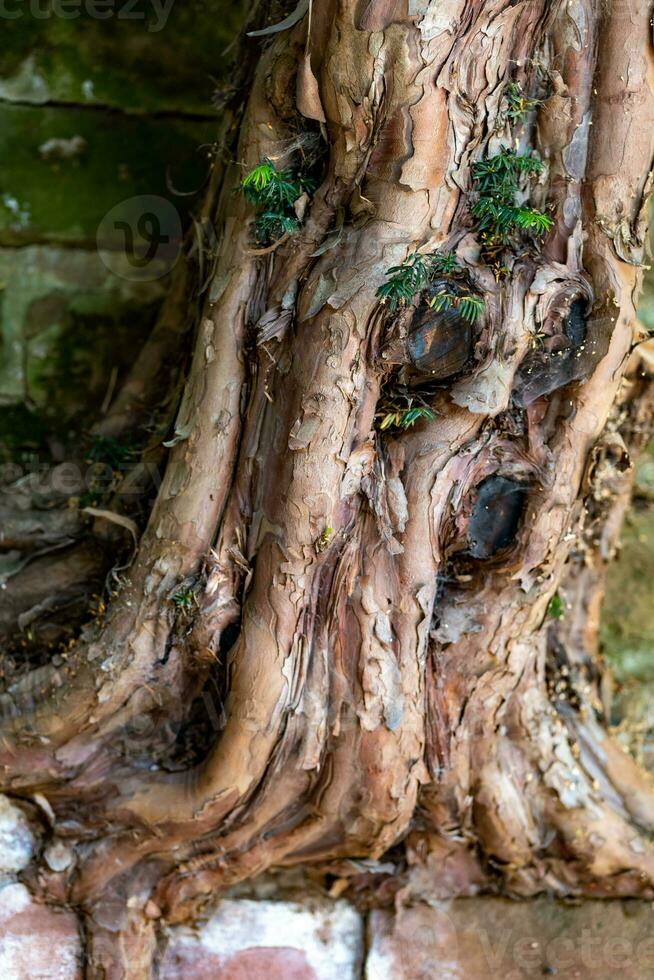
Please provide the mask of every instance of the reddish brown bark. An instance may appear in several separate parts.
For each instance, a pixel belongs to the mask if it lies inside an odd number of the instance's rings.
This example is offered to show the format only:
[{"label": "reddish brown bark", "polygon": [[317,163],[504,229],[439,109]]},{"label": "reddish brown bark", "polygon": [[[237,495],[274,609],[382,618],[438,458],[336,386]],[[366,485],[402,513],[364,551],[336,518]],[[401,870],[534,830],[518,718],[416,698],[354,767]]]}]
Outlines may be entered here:
[{"label": "reddish brown bark", "polygon": [[[631,347],[645,241],[654,115],[649,14],[640,0],[617,0],[600,14],[590,0],[314,3],[309,41],[308,18],[276,36],[262,53],[239,131],[237,162],[213,188],[208,206],[223,242],[200,321],[166,473],[129,577],[102,624],[83,634],[63,667],[21,680],[2,696],[4,788],[20,797],[43,793],[57,812],[55,831],[77,843],[75,869],[37,877],[43,896],[80,905],[89,917],[90,961],[109,976],[139,976],[153,949],[154,921],[187,918],[207,895],[274,865],[311,864],[371,885],[351,858],[377,858],[406,838],[395,885],[417,895],[467,894],[484,887],[519,893],[654,895],[653,804],[650,782],[603,729],[594,640],[583,591],[601,589],[602,527],[615,511],[596,500],[625,498],[619,476],[651,422],[645,384],[622,382]],[[430,395],[435,417],[401,433],[381,432],[374,418],[413,309],[394,318],[375,296],[387,270],[414,250],[455,249],[486,305],[466,367]],[[556,224],[540,249],[528,245],[506,258],[510,275],[498,281],[482,259],[470,216],[471,165],[517,138],[548,164],[535,198],[551,208]],[[250,206],[232,193],[243,172],[316,123],[324,112],[325,170],[299,232],[262,256],[252,247]],[[492,478],[519,483],[527,499],[508,547],[484,550],[475,509],[481,483]],[[539,349],[575,296],[588,302],[587,334],[566,377]],[[224,690],[224,703],[211,702],[221,728],[199,744],[196,765],[174,756],[174,727],[188,719],[190,701],[202,691]],[[511,132],[501,109],[509,80],[545,98],[533,117]],[[197,608],[182,620],[170,598],[181,586],[196,589]],[[136,377],[117,402],[118,427],[145,390]],[[546,617],[548,603],[559,587],[568,597],[571,612],[561,624]],[[523,396],[527,370],[543,383]],[[334,227],[333,248],[320,250]]]}]

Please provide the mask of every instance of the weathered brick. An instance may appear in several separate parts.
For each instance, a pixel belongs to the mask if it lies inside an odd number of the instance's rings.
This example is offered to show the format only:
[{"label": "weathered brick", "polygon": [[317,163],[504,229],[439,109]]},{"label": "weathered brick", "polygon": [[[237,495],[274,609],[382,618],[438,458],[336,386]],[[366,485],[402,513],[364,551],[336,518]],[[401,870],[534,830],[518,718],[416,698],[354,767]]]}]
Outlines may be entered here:
[{"label": "weathered brick", "polygon": [[224,900],[197,930],[175,927],[169,930],[169,943],[161,969],[161,980],[303,980],[354,980],[360,976],[363,951],[362,924],[358,913],[344,902],[321,904],[309,899],[306,903],[243,900]]},{"label": "weathered brick", "polygon": [[373,912],[369,921],[369,951],[365,972],[366,980],[470,980],[530,980],[535,977],[554,976],[568,980],[648,980],[654,975],[654,912],[650,903],[588,900],[574,906],[543,898],[519,902],[488,897],[456,900],[433,907],[424,905],[406,909],[397,915],[382,911]]},{"label": "weathered brick", "polygon": [[34,902],[25,886],[15,882],[6,882],[3,888],[0,883],[0,977],[4,980],[77,980],[81,977],[80,960],[80,944],[77,919],[72,913],[56,910]]}]

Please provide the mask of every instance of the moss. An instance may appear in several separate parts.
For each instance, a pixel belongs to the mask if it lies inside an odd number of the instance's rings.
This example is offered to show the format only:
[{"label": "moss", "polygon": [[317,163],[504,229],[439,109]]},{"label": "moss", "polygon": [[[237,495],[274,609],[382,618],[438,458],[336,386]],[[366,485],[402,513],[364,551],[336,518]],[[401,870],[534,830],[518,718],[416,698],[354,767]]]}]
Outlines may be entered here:
[{"label": "moss", "polygon": [[[176,197],[167,187],[167,174],[179,190],[186,191],[202,188],[207,172],[207,151],[199,149],[215,139],[218,124],[166,119],[141,119],[108,112],[90,112],[78,109],[44,108],[5,105],[0,107],[0,245],[47,240],[94,244],[99,223],[108,211],[122,201],[136,195],[157,195],[166,198],[184,215],[196,200],[195,196]],[[48,155],[47,143],[53,140],[75,140],[79,148],[71,159],[43,158]]]},{"label": "moss", "polygon": [[143,19],[129,19],[119,16],[125,0],[116,0],[111,17],[100,20],[88,15],[85,0],[80,0],[80,16],[70,21],[54,16],[43,19],[30,17],[28,0],[14,0],[9,8],[24,12],[20,18],[2,20],[3,44],[0,56],[0,97],[42,103],[50,101],[99,103],[136,112],[168,110],[191,112],[208,112],[215,79],[227,69],[228,59],[227,49],[240,28],[246,7],[244,3],[225,4],[217,0],[188,0],[173,3],[167,19],[159,31],[153,5],[147,0],[138,0],[133,6],[134,14],[146,14]]},{"label": "moss", "polygon": [[602,649],[619,681],[628,681],[631,677],[643,681],[654,681],[654,618],[651,613],[654,606],[654,504],[645,502],[644,497],[651,497],[654,489],[654,443],[638,465],[635,503],[626,520],[621,537],[620,552],[609,570],[600,631]]},{"label": "moss", "polygon": [[[87,0],[79,0],[80,17],[31,16],[29,0],[11,0],[7,8],[22,16],[2,20],[3,42],[0,58],[0,247],[0,307],[0,435],[6,456],[44,451],[51,436],[66,439],[89,425],[103,400],[113,373],[118,384],[150,326],[165,293],[167,278],[153,279],[169,270],[170,262],[156,260],[149,281],[133,282],[123,250],[126,243],[119,239],[108,270],[97,255],[96,236],[101,221],[116,205],[143,195],[163,197],[177,210],[184,224],[197,203],[207,175],[207,146],[215,140],[220,123],[210,104],[215,84],[225,77],[230,54],[225,53],[240,28],[248,6],[243,0],[226,5],[216,0],[188,0],[172,3],[161,30],[152,30],[156,10],[150,0],[138,0],[130,9],[148,15],[146,20],[114,16],[101,20],[88,15]],[[177,196],[168,188],[171,184],[181,192],[198,189],[198,195]],[[120,14],[126,0],[116,0],[112,14]],[[47,14],[50,0],[39,0],[39,12]]]},{"label": "moss", "polygon": [[557,592],[551,599],[548,605],[547,614],[554,619],[559,619],[563,618],[565,614],[565,610],[563,602],[560,596]]},{"label": "moss", "polygon": [[148,332],[165,293],[166,279],[136,284],[108,271],[95,252],[39,246],[32,246],[22,249],[0,249],[0,280],[5,284],[0,322],[0,396],[5,403],[24,404],[42,415],[43,428],[65,440],[70,429],[84,429],[102,404],[114,368],[122,376],[133,361],[133,354]]},{"label": "moss", "polygon": [[64,324],[51,328],[53,335],[39,337],[46,351],[45,356],[37,357],[32,346],[28,348],[28,390],[35,393],[43,418],[52,430],[66,428],[81,431],[88,427],[88,421],[96,418],[108,387],[110,373],[115,370],[119,379],[123,377],[133,362],[133,350],[140,347],[152,326],[158,307],[158,303],[148,307],[124,306],[116,308],[113,313],[78,313],[73,301]]}]

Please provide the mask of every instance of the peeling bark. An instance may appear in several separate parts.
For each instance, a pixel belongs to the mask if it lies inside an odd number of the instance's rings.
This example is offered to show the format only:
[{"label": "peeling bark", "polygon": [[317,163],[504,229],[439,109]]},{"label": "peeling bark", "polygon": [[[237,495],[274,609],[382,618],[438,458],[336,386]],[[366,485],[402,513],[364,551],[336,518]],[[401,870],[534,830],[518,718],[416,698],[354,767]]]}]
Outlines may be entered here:
[{"label": "peeling bark", "polygon": [[[593,638],[603,572],[629,490],[623,474],[651,426],[651,404],[642,372],[623,382],[633,345],[653,153],[654,91],[648,10],[637,0],[616,0],[600,15],[589,0],[505,0],[360,4],[333,0],[276,35],[263,49],[239,129],[235,160],[211,185],[206,207],[222,233],[220,250],[204,298],[164,479],[126,583],[101,621],[84,631],[65,663],[25,675],[0,697],[4,788],[18,797],[45,796],[55,815],[52,834],[75,847],[74,866],[33,879],[45,899],[79,905],[88,921],[90,976],[144,976],[155,949],[155,922],[192,917],[207,895],[274,865],[310,864],[360,879],[359,859],[373,860],[405,840],[397,885],[408,895],[469,894],[486,887],[521,894],[654,895],[654,798],[649,778],[615,744],[604,726],[601,674]],[[548,164],[533,203],[550,208],[556,224],[542,244],[507,251],[499,277],[484,263],[469,211],[472,164],[515,142]],[[486,310],[459,351],[447,340],[448,371],[433,371],[414,332],[430,321],[418,301],[393,315],[375,297],[387,271],[414,251],[455,250]],[[250,205],[233,192],[243,173],[266,157],[289,166],[299,131],[324,139],[324,171],[297,233],[266,249],[252,248]],[[432,416],[406,431],[381,430],[375,420],[383,390],[428,369]],[[104,426],[115,432],[138,412],[155,378],[147,353]],[[520,126],[510,128],[501,107],[509,80],[544,101]],[[181,730],[194,722],[192,703],[209,711],[191,762],[179,756]],[[559,588],[569,597],[569,616],[554,624],[546,609]],[[193,591],[194,607],[182,616],[171,599],[182,586]],[[150,351],[168,337],[165,326],[153,335]]]}]

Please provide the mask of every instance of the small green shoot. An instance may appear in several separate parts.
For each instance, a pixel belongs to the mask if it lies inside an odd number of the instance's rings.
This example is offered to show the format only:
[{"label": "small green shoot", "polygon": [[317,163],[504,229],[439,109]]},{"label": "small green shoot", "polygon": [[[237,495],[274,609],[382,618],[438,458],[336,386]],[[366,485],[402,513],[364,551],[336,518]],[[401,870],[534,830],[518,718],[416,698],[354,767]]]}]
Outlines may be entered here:
[{"label": "small green shoot", "polygon": [[314,544],[315,549],[318,554],[322,553],[327,547],[334,532],[333,527],[326,527],[321,533],[315,541]]},{"label": "small green shoot", "polygon": [[565,614],[565,609],[563,601],[558,593],[558,592],[553,595],[548,604],[547,613],[550,618],[557,619],[562,619]]},{"label": "small green shoot", "polygon": [[177,609],[183,611],[188,611],[198,604],[194,591],[188,587],[180,589],[172,595],[171,600]]},{"label": "small green shoot", "polygon": [[428,285],[430,278],[429,265],[426,257],[414,251],[401,265],[390,267],[387,271],[388,280],[378,288],[377,295],[383,305],[388,305],[389,310],[393,312],[400,306],[405,306],[409,304],[416,293]]},{"label": "small green shoot", "polygon": [[393,428],[404,430],[408,429],[421,419],[433,420],[435,416],[434,410],[425,405],[414,405],[409,397],[407,406],[391,402],[385,404],[377,415],[380,419],[379,428],[383,431]]},{"label": "small green shoot", "polygon": [[518,179],[521,175],[538,176],[543,172],[544,168],[543,162],[526,154],[518,154],[513,150],[503,149],[501,152],[483,161],[478,161],[473,164],[473,178],[480,193],[485,194],[498,194],[504,196],[510,196],[516,193],[518,189]]},{"label": "small green shoot", "polygon": [[431,269],[431,275],[456,275],[464,272],[464,268],[460,265],[453,252],[441,253],[438,252],[429,254],[428,258]]},{"label": "small green shoot", "polygon": [[486,254],[492,254],[497,248],[509,245],[513,236],[519,231],[528,232],[535,236],[543,235],[553,227],[553,219],[543,212],[514,202],[524,180],[539,176],[544,168],[542,162],[533,157],[505,149],[487,160],[474,163],[472,170],[473,186],[479,196],[470,209],[477,222],[477,226]]},{"label": "small green shoot", "polygon": [[505,113],[506,117],[513,123],[521,122],[528,113],[541,104],[541,100],[537,99],[529,98],[525,96],[520,85],[511,81],[507,86],[504,95],[506,104]]},{"label": "small green shoot", "polygon": [[[422,254],[413,251],[401,265],[390,267],[387,271],[388,280],[378,288],[377,295],[383,305],[387,305],[390,312],[395,312],[397,308],[407,306],[417,293],[429,286],[435,277],[440,276],[461,277],[465,272],[453,253],[437,253]],[[467,297],[475,300],[475,306],[483,310],[483,301],[476,297]],[[468,313],[473,308],[469,306]]]},{"label": "small green shoot", "polygon": [[442,290],[427,301],[429,305],[438,312],[454,308],[458,310],[462,318],[471,324],[475,323],[483,312],[484,308],[484,302],[480,297],[470,294],[458,295]]},{"label": "small green shoot", "polygon": [[257,165],[248,172],[244,178],[241,186],[246,197],[253,203],[258,203],[262,195],[278,177],[279,173],[274,166],[271,161],[265,158],[261,163]]},{"label": "small green shoot", "polygon": [[269,158],[265,158],[262,162],[250,170],[242,180],[240,188],[246,199],[255,207],[257,214],[255,221],[255,236],[258,244],[267,245],[286,234],[293,234],[298,230],[300,222],[294,208],[295,203],[303,193],[312,191],[315,187],[313,180],[305,176],[293,173],[290,168],[278,170]]}]

